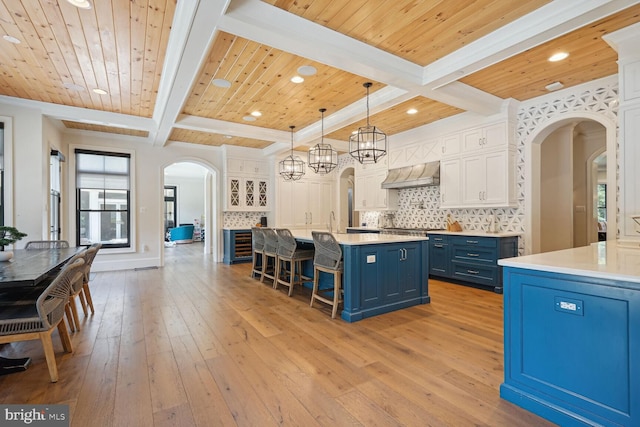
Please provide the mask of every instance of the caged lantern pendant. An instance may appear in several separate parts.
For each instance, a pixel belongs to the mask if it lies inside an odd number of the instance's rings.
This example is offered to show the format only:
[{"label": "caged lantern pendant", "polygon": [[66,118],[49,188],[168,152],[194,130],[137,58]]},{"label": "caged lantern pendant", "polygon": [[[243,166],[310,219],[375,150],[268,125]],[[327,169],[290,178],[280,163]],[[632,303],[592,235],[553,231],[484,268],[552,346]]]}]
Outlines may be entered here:
[{"label": "caged lantern pendant", "polygon": [[304,167],[304,162],[297,156],[293,156],[293,131],[295,128],[295,126],[290,126],[291,132],[291,148],[290,155],[286,157],[281,161],[279,163],[279,173],[285,181],[292,181],[299,180],[305,174]]},{"label": "caged lantern pendant", "polygon": [[308,164],[317,174],[326,174],[332,171],[337,165],[337,151],[333,149],[330,144],[325,144],[323,140],[324,134],[324,116],[325,108],[318,109],[322,115],[322,122],[321,141],[309,150],[308,155]]},{"label": "caged lantern pendant", "polygon": [[376,163],[382,157],[386,155],[387,149],[387,136],[383,131],[376,127],[369,124],[369,89],[373,84],[368,82],[363,84],[367,91],[366,106],[367,104],[367,122],[366,126],[358,128],[357,132],[350,136],[349,141],[349,154],[362,164],[369,163]]}]

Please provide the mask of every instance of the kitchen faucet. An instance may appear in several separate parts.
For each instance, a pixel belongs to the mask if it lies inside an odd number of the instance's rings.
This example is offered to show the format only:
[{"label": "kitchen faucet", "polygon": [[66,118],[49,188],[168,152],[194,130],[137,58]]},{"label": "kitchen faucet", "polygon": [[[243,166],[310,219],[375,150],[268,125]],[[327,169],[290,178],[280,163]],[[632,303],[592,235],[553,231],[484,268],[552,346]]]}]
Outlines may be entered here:
[{"label": "kitchen faucet", "polygon": [[333,223],[335,220],[335,215],[334,211],[331,211],[329,217],[329,222],[328,226],[330,234],[331,233],[333,233]]}]

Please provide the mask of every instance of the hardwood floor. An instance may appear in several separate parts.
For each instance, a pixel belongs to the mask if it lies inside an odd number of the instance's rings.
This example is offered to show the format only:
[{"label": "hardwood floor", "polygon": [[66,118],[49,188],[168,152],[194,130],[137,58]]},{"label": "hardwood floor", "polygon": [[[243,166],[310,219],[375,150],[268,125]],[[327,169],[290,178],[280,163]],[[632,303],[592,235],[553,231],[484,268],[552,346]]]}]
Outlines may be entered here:
[{"label": "hardwood floor", "polygon": [[94,273],[90,284],[97,314],[82,319],[82,330],[71,335],[75,353],[64,354],[56,331],[54,338],[60,381],[51,384],[39,341],[11,344],[0,349],[2,357],[30,356],[34,361],[27,371],[0,377],[0,403],[70,404],[72,426],[267,426],[271,425],[458,426],[548,426],[552,424],[499,398],[499,386],[503,378],[502,295],[430,279],[432,303],[349,324],[339,319],[331,320],[329,310],[309,309],[310,292],[297,287],[292,298],[287,297],[285,287],[275,292],[271,286],[249,278],[250,264],[229,266],[210,262],[200,251],[202,246],[197,243],[166,249],[166,267],[159,269]]}]

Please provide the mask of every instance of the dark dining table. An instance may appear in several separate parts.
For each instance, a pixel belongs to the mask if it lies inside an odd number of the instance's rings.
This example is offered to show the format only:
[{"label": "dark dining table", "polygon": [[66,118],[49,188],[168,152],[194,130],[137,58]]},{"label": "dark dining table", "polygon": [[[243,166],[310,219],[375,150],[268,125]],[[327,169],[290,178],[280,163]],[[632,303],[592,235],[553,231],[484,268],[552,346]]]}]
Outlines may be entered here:
[{"label": "dark dining table", "polygon": [[[38,287],[48,284],[47,280],[77,253],[85,249],[84,247],[75,247],[71,248],[33,249],[28,250],[22,249],[14,250],[14,257],[8,261],[0,262],[0,311],[3,305],[8,305],[19,299],[24,299],[26,294],[31,298]],[[0,375],[25,370],[30,363],[30,358],[5,358],[0,356]]]},{"label": "dark dining table", "polygon": [[19,249],[13,251],[14,255],[10,261],[0,262],[0,292],[7,289],[16,288],[29,288],[37,286],[41,283],[53,272],[59,269],[71,258],[77,253],[86,248],[82,247],[72,247],[70,248],[36,249]]}]

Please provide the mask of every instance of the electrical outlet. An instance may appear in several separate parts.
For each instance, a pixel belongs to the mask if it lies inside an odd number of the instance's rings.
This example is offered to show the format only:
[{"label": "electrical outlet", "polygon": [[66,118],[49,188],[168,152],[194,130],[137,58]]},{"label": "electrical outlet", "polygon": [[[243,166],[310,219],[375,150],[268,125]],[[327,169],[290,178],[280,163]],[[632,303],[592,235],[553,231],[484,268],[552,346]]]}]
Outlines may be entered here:
[{"label": "electrical outlet", "polygon": [[376,255],[367,255],[367,256],[366,260],[368,264],[371,263],[375,263],[376,261]]}]

